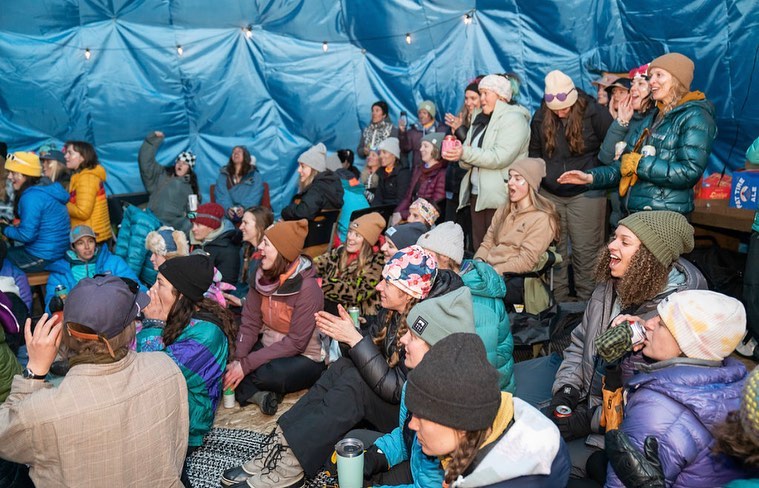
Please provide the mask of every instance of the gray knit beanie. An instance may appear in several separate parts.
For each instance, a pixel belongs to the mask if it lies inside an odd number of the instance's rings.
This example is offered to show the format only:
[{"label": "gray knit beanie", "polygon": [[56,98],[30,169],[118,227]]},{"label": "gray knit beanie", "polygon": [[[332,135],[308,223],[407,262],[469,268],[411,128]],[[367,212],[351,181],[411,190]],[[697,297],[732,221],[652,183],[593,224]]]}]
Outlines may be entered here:
[{"label": "gray knit beanie", "polygon": [[391,241],[395,245],[398,250],[416,244],[420,236],[428,229],[426,225],[420,222],[413,222],[390,227],[385,232],[385,237]]},{"label": "gray knit beanie", "polygon": [[421,301],[411,309],[408,315],[409,330],[431,346],[433,346],[445,337],[454,333],[475,333],[472,298],[469,288],[464,286],[438,297]]},{"label": "gray knit beanie", "polygon": [[538,191],[540,187],[541,180],[546,176],[546,162],[541,158],[522,158],[512,163],[508,168],[508,170],[513,170],[518,173],[526,180],[528,184],[533,190]]},{"label": "gray knit beanie", "polygon": [[307,150],[298,158],[298,162],[310,167],[318,172],[322,172],[326,170],[326,148],[323,143],[318,143]]},{"label": "gray knit beanie", "polygon": [[397,158],[400,158],[400,148],[399,139],[395,137],[389,137],[382,141],[379,145],[377,150],[384,150],[392,154]]},{"label": "gray knit beanie", "polygon": [[642,211],[633,214],[619,221],[619,225],[627,227],[636,235],[641,243],[667,268],[683,254],[692,251],[694,247],[694,229],[683,215],[672,211]]},{"label": "gray knit beanie", "polygon": [[484,344],[478,335],[470,333],[454,333],[442,339],[427,352],[420,364],[408,374],[405,400],[409,411],[421,418],[452,428],[467,431],[483,430],[490,427],[498,412],[501,400],[498,371],[487,361]]},{"label": "gray knit beanie", "polygon": [[423,248],[441,255],[451,258],[456,264],[460,265],[463,259],[464,249],[464,235],[462,227],[458,224],[449,221],[442,223],[420,237],[416,243]]}]

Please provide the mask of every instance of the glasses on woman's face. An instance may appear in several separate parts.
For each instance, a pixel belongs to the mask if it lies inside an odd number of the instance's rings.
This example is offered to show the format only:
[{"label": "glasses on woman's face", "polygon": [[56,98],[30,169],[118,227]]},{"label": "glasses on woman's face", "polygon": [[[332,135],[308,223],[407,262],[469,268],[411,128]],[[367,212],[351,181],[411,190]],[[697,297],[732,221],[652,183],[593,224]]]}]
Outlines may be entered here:
[{"label": "glasses on woman's face", "polygon": [[575,89],[576,88],[572,88],[569,92],[563,93],[549,94],[551,93],[545,93],[544,97],[545,101],[550,103],[551,102],[555,99],[559,101],[560,102],[564,102],[568,97]]}]

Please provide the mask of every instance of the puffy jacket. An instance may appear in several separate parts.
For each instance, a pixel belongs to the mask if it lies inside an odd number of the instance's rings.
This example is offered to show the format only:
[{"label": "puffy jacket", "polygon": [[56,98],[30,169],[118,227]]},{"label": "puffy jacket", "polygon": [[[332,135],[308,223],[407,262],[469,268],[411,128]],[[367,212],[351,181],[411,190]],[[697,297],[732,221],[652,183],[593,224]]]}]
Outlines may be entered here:
[{"label": "puffy jacket", "polygon": [[418,198],[423,198],[436,206],[441,207],[440,203],[445,199],[445,194],[446,162],[441,162],[427,169],[422,163],[414,169],[410,183],[404,197],[398,205],[395,211],[399,212],[404,220],[408,218],[410,205]]},{"label": "puffy jacket", "polygon": [[347,264],[344,270],[339,269],[340,256],[344,249],[344,245],[338,248],[328,251],[315,259],[316,272],[322,279],[321,287],[326,299],[345,307],[356,306],[360,308],[360,315],[364,317],[377,314],[380,304],[380,297],[375,288],[382,279],[382,272],[385,262],[384,254],[380,252],[374,252],[360,271],[355,275],[358,265],[358,259],[355,259]]},{"label": "puffy jacket", "polygon": [[[600,409],[595,408],[603,402],[600,393],[601,379],[596,371],[597,361],[595,338],[607,330],[611,322],[620,312],[612,282],[608,281],[597,285],[590,298],[581,323],[572,331],[570,345],[564,350],[564,358],[556,374],[552,389],[553,394],[564,385],[572,385],[580,391],[581,398],[587,398],[588,409],[596,409],[592,422],[592,431],[600,433]],[[696,289],[708,289],[706,281],[700,271],[687,260],[680,258],[675,263],[669,275],[668,283],[660,293],[631,312],[631,315],[642,316],[654,310],[660,301],[670,293]],[[603,435],[591,435],[588,442],[603,449]],[[600,394],[591,394],[596,391]]]},{"label": "puffy jacket", "polygon": [[[687,358],[677,358],[652,364],[647,373],[639,373],[627,383],[627,402],[624,408],[625,418],[620,428],[628,435],[632,444],[642,452],[646,436],[655,436],[659,443],[659,455],[668,488],[691,488],[724,486],[729,481],[745,477],[747,473],[742,470],[734,459],[712,453],[714,438],[711,433],[715,426],[723,422],[729,412],[739,410],[746,371],[744,365],[736,359],[728,358],[722,362],[695,360]],[[606,486],[611,488],[623,486],[610,466],[607,472]]]},{"label": "puffy jacket", "polygon": [[264,189],[262,176],[253,165],[249,172],[241,178],[240,182],[235,185],[231,185],[231,179],[228,173],[227,167],[223,166],[216,181],[215,192],[215,201],[227,210],[231,207],[238,206],[247,208],[260,205],[262,198]]},{"label": "puffy jacket", "polygon": [[[18,295],[24,303],[29,311],[32,309],[32,292],[26,274],[12,262],[5,258],[0,269],[0,276],[12,277],[15,284],[18,289]],[[11,291],[3,289],[4,292]]]},{"label": "puffy jacket", "polygon": [[403,166],[397,161],[389,175],[383,168],[378,169],[379,178],[379,182],[374,195],[374,198],[371,203],[371,206],[398,205],[407,192],[410,183],[411,173],[409,169]]},{"label": "puffy jacket", "polygon": [[0,326],[0,403],[4,402],[10,393],[11,386],[14,376],[22,372],[22,368],[16,357],[10,348],[6,341],[5,331]]},{"label": "puffy jacket", "polygon": [[[65,257],[52,263],[46,268],[50,273],[46,287],[45,302],[45,309],[48,313],[50,301],[55,294],[55,288],[59,285],[64,285],[70,293],[80,279],[106,273],[116,276],[130,279],[139,283],[138,277],[122,258],[112,254],[105,245],[101,245],[97,250],[94,260],[87,263],[80,260],[74,251],[68,250]],[[144,292],[146,287],[141,286]]]},{"label": "puffy jacket", "polygon": [[21,195],[18,206],[20,222],[17,226],[7,226],[3,232],[6,237],[19,243],[23,243],[27,252],[36,257],[51,261],[61,258],[69,246],[70,219],[65,207],[69,196],[60,184],[51,183],[46,177],[37,184],[26,189]]},{"label": "puffy jacket", "polygon": [[189,210],[188,203],[188,196],[193,193],[189,175],[178,177],[173,174],[172,167],[166,167],[159,164],[156,160],[156,154],[163,140],[151,133],[145,139],[139,151],[138,160],[141,178],[146,189],[150,195],[148,203],[148,207],[162,223],[189,234],[191,227],[191,221],[186,217]]},{"label": "puffy jacket", "polygon": [[341,169],[334,172],[340,177],[340,181],[343,188],[343,205],[338,220],[338,235],[341,242],[345,242],[347,238],[347,234],[352,214],[355,210],[361,210],[369,207],[370,205],[366,198],[363,185],[359,183],[352,173],[347,170]]},{"label": "puffy jacket", "polygon": [[[714,118],[714,107],[697,91],[684,96],[684,102],[674,108],[657,123],[658,108],[654,110],[633,130],[629,131],[626,139],[628,152],[632,149],[645,128],[650,128],[651,134],[643,143],[655,147],[656,155],[641,157],[637,167],[638,180],[622,200],[628,212],[647,210],[670,210],[686,214],[693,211],[693,187],[703,175],[717,130]],[[619,161],[615,161],[612,165],[597,168],[590,171],[594,179],[591,188],[609,188],[617,186],[620,180]]]},{"label": "puffy jacket", "polygon": [[135,206],[128,206],[125,210],[114,249],[114,254],[124,259],[135,274],[139,276],[140,280],[148,286],[152,286],[156,279],[157,273],[150,260],[151,253],[145,247],[147,234],[158,229],[162,224],[150,209],[143,210]]},{"label": "puffy jacket", "polygon": [[636,131],[638,126],[646,121],[648,113],[642,113],[635,111],[629,122],[627,127],[623,127],[616,119],[610,125],[602,144],[598,154],[599,161],[605,165],[610,165],[615,161],[616,145],[619,142],[627,142],[627,135]]},{"label": "puffy jacket", "polygon": [[402,164],[404,160],[407,164],[403,165],[413,169],[421,165],[421,158],[420,149],[422,138],[426,135],[432,133],[449,133],[449,128],[442,123],[435,121],[430,128],[425,128],[419,124],[413,124],[407,127],[407,130],[403,131],[398,130],[397,135],[402,155],[407,157],[399,163]]},{"label": "puffy jacket", "polygon": [[103,166],[99,164],[92,168],[79,170],[72,175],[69,188],[69,200],[67,207],[71,220],[71,228],[81,225],[86,225],[92,228],[97,234],[97,243],[105,241],[111,238],[112,234],[107,202],[107,198],[104,184],[106,179],[106,172]]},{"label": "puffy jacket", "polygon": [[230,221],[223,219],[221,227],[209,234],[203,242],[198,242],[191,235],[192,250],[200,249],[209,254],[214,265],[222,275],[222,281],[235,285],[240,272],[240,254],[241,244],[239,240],[238,232]]},{"label": "puffy jacket", "polygon": [[499,371],[501,391],[515,392],[515,380],[513,376],[514,362],[513,355],[514,343],[510,328],[510,323],[503,299],[506,293],[506,286],[503,279],[494,268],[485,262],[465,260],[461,269],[469,267],[468,271],[461,275],[464,285],[470,289],[472,297],[475,326],[475,331],[483,341],[487,354],[488,361]]},{"label": "puffy jacket", "polygon": [[[508,196],[505,182],[508,180],[508,167],[516,160],[527,156],[530,142],[529,111],[520,105],[512,105],[499,100],[496,104],[482,139],[481,147],[473,146],[472,139],[475,128],[474,123],[470,126],[459,163],[460,167],[468,171],[461,181],[459,196],[459,210],[470,203],[472,168],[478,168],[478,196],[474,211],[497,208],[507,203]],[[481,113],[481,109],[476,109],[473,115],[473,121]]]},{"label": "puffy jacket", "polygon": [[581,90],[577,89],[578,95],[588,103],[583,116],[583,130],[584,150],[582,154],[572,154],[563,131],[563,122],[555,136],[555,147],[550,157],[546,154],[545,141],[543,137],[542,124],[545,114],[548,109],[544,102],[535,114],[531,124],[531,136],[529,148],[529,156],[543,158],[546,162],[546,176],[541,183],[541,187],[552,194],[559,196],[574,196],[586,191],[586,185],[573,185],[559,184],[556,179],[566,171],[573,170],[587,171],[598,166],[597,156],[612,120],[610,112]]},{"label": "puffy jacket", "polygon": [[334,209],[340,209],[343,205],[343,187],[337,175],[329,170],[317,174],[310,186],[293,198],[293,202],[281,211],[281,216],[283,220],[313,219],[317,214],[323,210]]}]

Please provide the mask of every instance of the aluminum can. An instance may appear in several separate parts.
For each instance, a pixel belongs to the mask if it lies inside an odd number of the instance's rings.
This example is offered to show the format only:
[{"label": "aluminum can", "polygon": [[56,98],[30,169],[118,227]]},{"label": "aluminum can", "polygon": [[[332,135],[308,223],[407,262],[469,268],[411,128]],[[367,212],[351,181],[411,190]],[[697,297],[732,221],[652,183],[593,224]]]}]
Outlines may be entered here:
[{"label": "aluminum can", "polygon": [[359,316],[360,312],[359,308],[355,306],[351,306],[347,310],[352,319],[354,323],[354,325],[357,329],[360,328],[359,320]]},{"label": "aluminum can", "polygon": [[655,156],[656,154],[656,150],[654,146],[650,145],[646,145],[641,148],[641,152],[642,156]]},{"label": "aluminum can", "polygon": [[620,141],[615,144],[615,159],[619,159],[623,153],[627,146],[627,143],[624,141]]},{"label": "aluminum can", "polygon": [[191,212],[193,212],[197,211],[198,205],[198,195],[194,194],[190,194],[189,196],[188,194],[188,207]]},{"label": "aluminum can", "polygon": [[564,418],[568,417],[572,415],[572,408],[566,405],[560,405],[555,408],[554,412],[554,416],[558,418]]},{"label": "aluminum can", "polygon": [[57,285],[55,288],[55,296],[59,297],[62,301],[65,301],[67,297],[68,293],[67,287],[65,285],[61,284],[62,285]]},{"label": "aluminum can", "polygon": [[636,321],[632,322],[627,321],[625,324],[630,328],[632,333],[631,340],[632,346],[640,345],[645,341],[646,337],[646,333],[644,325],[640,322]]}]

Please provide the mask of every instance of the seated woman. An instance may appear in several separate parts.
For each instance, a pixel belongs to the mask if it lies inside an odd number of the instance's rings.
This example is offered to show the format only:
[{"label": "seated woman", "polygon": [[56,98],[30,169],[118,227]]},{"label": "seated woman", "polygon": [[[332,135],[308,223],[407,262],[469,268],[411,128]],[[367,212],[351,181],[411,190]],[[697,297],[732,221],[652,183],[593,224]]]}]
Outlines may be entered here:
[{"label": "seated woman", "polygon": [[396,223],[402,220],[409,220],[409,208],[412,202],[420,198],[436,206],[444,206],[445,196],[446,163],[441,158],[442,141],[446,134],[440,133],[429,133],[422,138],[420,151],[422,164],[415,167],[407,191],[397,207],[391,223]]},{"label": "seated woman", "polygon": [[[450,335],[434,345],[415,369],[409,373],[405,398],[407,408],[412,414],[408,429],[414,432],[411,451],[421,460],[425,460],[418,451],[426,455],[426,463],[431,458],[437,461],[437,469],[444,472],[444,486],[456,486],[463,482],[464,486],[495,487],[523,486],[552,488],[568,486],[570,464],[567,448],[555,426],[535,408],[510,393],[499,391],[497,371],[487,362],[482,341],[475,334],[458,333]],[[415,464],[412,456],[412,473]],[[423,486],[435,486],[431,483]]]},{"label": "seated woman", "polygon": [[369,203],[366,198],[364,188],[354,174],[348,170],[341,168],[334,172],[340,178],[340,182],[343,188],[343,203],[337,223],[337,235],[335,239],[335,247],[341,243],[346,241],[348,232],[352,217],[354,212],[369,208]]},{"label": "seated woman", "polygon": [[435,224],[440,216],[440,214],[436,206],[432,204],[428,201],[422,198],[419,198],[412,203],[409,208],[409,214],[406,220],[407,223],[411,223],[418,222],[423,224],[430,230]]},{"label": "seated woman", "polygon": [[410,181],[410,170],[400,163],[400,149],[398,139],[391,137],[381,142],[378,148],[381,167],[377,170],[380,175],[378,185],[371,203],[373,207],[389,205],[397,206],[405,195],[408,189]]},{"label": "seated woman", "polygon": [[[145,242],[145,249],[150,252],[149,262],[152,264],[152,275],[157,275],[158,268],[167,260],[176,257],[185,256],[189,254],[189,244],[184,233],[171,227],[164,226],[155,231],[151,231],[147,236]],[[152,276],[151,284],[155,282],[155,276]],[[141,273],[146,275],[146,272]]]},{"label": "seated woman", "polygon": [[[241,231],[243,244],[241,251],[242,260],[234,297],[239,299],[245,297],[250,287],[254,282],[262,256],[259,247],[263,239],[266,230],[273,224],[274,218],[271,209],[265,207],[258,206],[247,208],[243,214],[239,229]],[[240,306],[237,301],[232,298],[233,305]]]},{"label": "seated woman", "polygon": [[[590,455],[604,446],[600,423],[602,396],[600,378],[605,375],[606,364],[598,355],[594,340],[606,331],[614,319],[621,314],[644,316],[652,312],[660,301],[672,292],[694,289],[706,289],[707,285],[703,276],[690,262],[680,256],[692,250],[694,229],[681,214],[667,211],[650,211],[633,214],[621,220],[612,239],[599,259],[596,270],[597,285],[586,308],[581,324],[572,331],[570,345],[564,350],[564,356],[553,381],[550,411],[554,411],[557,406],[564,405],[572,409],[570,417],[552,417],[559,427],[565,440],[569,441],[573,476],[584,477],[586,461]],[[551,395],[541,393],[545,398]]]},{"label": "seated woman", "polygon": [[19,297],[28,311],[32,309],[32,302],[33,298],[27,275],[11,261],[7,259],[7,253],[8,247],[6,242],[0,239],[0,284],[0,291],[14,294]]},{"label": "seated woman", "polygon": [[190,232],[191,224],[188,217],[189,207],[188,197],[192,194],[199,195],[197,176],[194,172],[194,167],[196,163],[196,157],[191,151],[183,151],[176,158],[174,164],[166,166],[158,164],[156,157],[159,148],[165,137],[163,132],[153,131],[146,137],[139,151],[138,160],[141,178],[146,189],[150,195],[147,208],[151,210],[163,225],[170,226],[187,234]]},{"label": "seated woman", "polygon": [[[647,320],[638,316],[624,315],[614,320],[614,325],[626,320],[644,323],[647,336],[640,350],[648,362],[624,385],[627,392],[623,421],[618,431],[608,433],[607,447],[613,469],[608,470],[605,486],[613,488],[627,486],[657,486],[697,488],[724,486],[730,481],[745,478],[748,472],[733,459],[713,453],[715,427],[726,420],[728,412],[739,409],[741,392],[747,375],[745,366],[739,360],[729,357],[746,332],[746,316],[743,304],[734,298],[704,290],[689,290],[671,294],[658,304],[655,316]],[[659,476],[649,484],[636,483],[641,473],[633,455],[636,451],[649,457],[652,443],[658,444]],[[620,436],[626,440],[624,450],[619,442]]]},{"label": "seated woman", "polygon": [[264,188],[262,176],[257,170],[255,157],[251,155],[247,148],[243,146],[235,146],[226,166],[222,167],[216,181],[215,190],[215,201],[225,209],[227,217],[234,223],[239,223],[244,213],[244,209],[260,205],[263,196]]},{"label": "seated woman", "polygon": [[[352,320],[345,310],[341,308],[339,317],[323,312],[317,314],[317,324],[320,330],[328,336],[349,346],[348,357],[339,358],[306,394],[287,412],[279,418],[277,427],[271,434],[271,440],[259,455],[241,466],[225,471],[222,477],[222,485],[251,486],[261,485],[272,486],[273,480],[278,480],[279,486],[291,486],[307,476],[315,476],[333,451],[336,442],[363,420],[368,421],[379,431],[388,432],[397,425],[400,398],[407,371],[404,364],[405,349],[398,343],[408,328],[406,317],[413,305],[427,297],[436,278],[437,270],[434,258],[420,248],[413,246],[399,251],[386,265],[383,271],[383,280],[377,286],[382,306],[376,318],[368,320],[363,333],[356,329]],[[268,454],[278,452],[276,461],[266,466]]]},{"label": "seated woman", "polygon": [[280,222],[266,229],[260,246],[261,262],[244,304],[240,329],[234,359],[228,366],[224,378],[224,389],[234,389],[236,398],[242,406],[254,402],[265,415],[274,415],[284,394],[308,388],[313,385],[325,369],[325,355],[318,332],[315,328],[315,313],[323,309],[323,295],[318,283],[316,271],[310,257],[300,254],[308,229],[307,220]]},{"label": "seated woman", "polygon": [[97,242],[102,243],[112,238],[112,232],[105,189],[106,171],[99,161],[93,145],[83,141],[67,141],[65,155],[67,168],[72,171],[71,179],[68,190],[70,195],[67,206],[72,228],[81,225],[87,225],[97,233]]},{"label": "seated woman", "polygon": [[59,183],[67,192],[68,190],[71,176],[66,165],[65,155],[62,152],[55,149],[48,149],[44,151],[41,148],[39,155],[42,167],[42,174],[53,182]]},{"label": "seated woman", "polygon": [[318,276],[322,278],[322,288],[325,300],[324,310],[333,314],[338,314],[338,304],[346,308],[356,306],[363,317],[376,315],[380,301],[375,289],[381,278],[381,274],[385,261],[383,253],[375,252],[374,248],[385,226],[385,219],[377,212],[364,215],[351,222],[345,244],[321,255],[314,261]]},{"label": "seated woman", "polygon": [[[214,301],[203,296],[213,280],[213,264],[206,255],[193,254],[168,260],[160,266],[157,281],[149,291],[151,303],[144,311],[143,329],[137,334],[137,351],[165,351],[179,366],[187,382],[189,405],[189,431],[188,456],[202,444],[203,437],[212,427],[215,412],[222,393],[222,377],[229,358],[233,353],[237,331],[231,313]],[[186,480],[185,472],[182,480]]]},{"label": "seated woman", "polygon": [[360,176],[360,172],[354,165],[355,156],[353,151],[350,149],[338,149],[336,154],[341,164],[341,168],[351,173],[357,180]]},{"label": "seated woman", "polygon": [[366,163],[360,175],[360,182],[364,187],[364,196],[371,205],[379,183],[381,165],[378,150],[371,150],[366,157]]},{"label": "seated woman", "polygon": [[510,203],[499,208],[496,212],[481,245],[475,255],[475,259],[480,259],[493,266],[498,273],[525,273],[534,269],[542,255],[559,235],[559,217],[552,202],[538,193],[541,180],[545,175],[545,162],[539,158],[524,158],[514,162],[509,168],[508,193]]},{"label": "seated woman", "polygon": [[36,154],[29,152],[18,152],[8,155],[4,166],[8,171],[8,179],[12,184],[14,190],[13,209],[20,221],[16,226],[4,221],[0,223],[0,227],[5,237],[22,245],[7,248],[7,259],[25,272],[39,272],[44,270],[47,265],[62,257],[66,251],[70,226],[70,222],[66,205],[69,199],[67,193],[60,184],[52,183],[46,178],[41,179],[41,168],[39,159]]},{"label": "seated woman", "polygon": [[281,216],[283,220],[313,219],[319,212],[329,209],[340,209],[343,204],[343,187],[338,178],[333,172],[326,169],[326,148],[323,143],[319,143],[310,148],[298,158],[299,192],[293,197],[293,202],[281,211]]},{"label": "seated woman", "polygon": [[426,233],[428,229],[427,225],[417,222],[413,222],[389,227],[385,232],[384,237],[384,241],[380,249],[384,256],[387,263],[395,254],[401,249],[414,245],[422,234]]},{"label": "seated woman", "polygon": [[[57,288],[62,285],[65,289],[67,295],[81,279],[94,277],[95,275],[106,274],[130,279],[136,283],[140,283],[138,277],[123,259],[111,253],[106,245],[96,245],[96,233],[88,226],[81,225],[73,228],[70,233],[70,248],[63,258],[52,263],[47,268],[50,273],[46,287],[45,300],[45,308],[46,312],[62,310],[65,300],[61,300],[57,293]],[[51,303],[53,299],[55,303]]]},{"label": "seated woman", "polygon": [[192,246],[191,251],[200,250],[210,255],[213,266],[222,274],[222,281],[234,285],[239,275],[240,263],[240,246],[237,236],[237,231],[231,221],[224,218],[224,210],[222,206],[216,203],[206,203],[199,206],[197,211],[191,220],[192,226],[190,242]]}]

